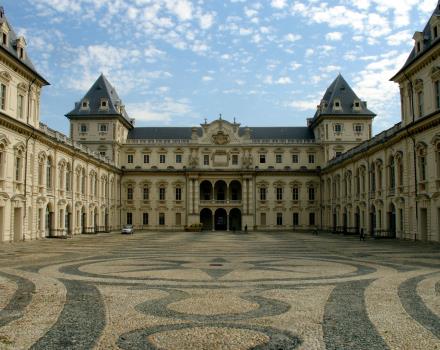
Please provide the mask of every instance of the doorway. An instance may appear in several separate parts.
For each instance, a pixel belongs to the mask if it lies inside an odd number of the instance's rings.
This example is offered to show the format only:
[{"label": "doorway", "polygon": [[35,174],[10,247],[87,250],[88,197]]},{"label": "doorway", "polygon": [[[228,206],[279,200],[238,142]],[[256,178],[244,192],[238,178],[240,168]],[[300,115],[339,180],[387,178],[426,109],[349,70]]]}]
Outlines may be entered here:
[{"label": "doorway", "polygon": [[420,232],[421,238],[419,238],[423,241],[427,241],[428,237],[428,212],[426,208],[421,208],[420,211]]},{"label": "doorway", "polygon": [[225,209],[221,208],[219,209],[217,209],[215,213],[215,230],[223,230],[223,231],[227,230],[227,213]]},{"label": "doorway", "polygon": [[242,221],[241,210],[237,208],[235,208],[231,210],[229,216],[229,229],[233,231],[236,230],[241,231],[242,229]]},{"label": "doorway", "polygon": [[23,225],[22,218],[22,208],[15,208],[14,211],[14,241],[20,241],[22,238],[22,229]]}]

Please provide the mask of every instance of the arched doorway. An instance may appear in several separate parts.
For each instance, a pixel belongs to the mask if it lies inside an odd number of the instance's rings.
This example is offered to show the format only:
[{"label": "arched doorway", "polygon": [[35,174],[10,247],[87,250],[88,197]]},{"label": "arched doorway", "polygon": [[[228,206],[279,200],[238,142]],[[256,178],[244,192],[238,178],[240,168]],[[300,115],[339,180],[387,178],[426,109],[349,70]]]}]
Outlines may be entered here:
[{"label": "arched doorway", "polygon": [[96,207],[94,210],[94,233],[98,233],[100,231],[99,228],[99,223],[98,210]]},{"label": "arched doorway", "polygon": [[235,180],[231,182],[229,186],[229,199],[232,201],[240,201],[242,198],[242,187],[240,182],[236,180]]},{"label": "arched doorway", "polygon": [[237,230],[240,231],[242,230],[242,221],[241,210],[237,208],[235,208],[231,210],[229,214],[229,229],[233,231]]},{"label": "arched doorway", "polygon": [[200,199],[208,201],[213,199],[213,187],[210,181],[206,180],[204,180],[200,185]]},{"label": "arched doorway", "polygon": [[45,237],[50,237],[52,236],[53,228],[53,212],[51,207],[49,203],[46,207],[45,220]]},{"label": "arched doorway", "polygon": [[355,225],[356,233],[360,233],[360,208],[358,207],[356,207],[355,218]]},{"label": "arched doorway", "polygon": [[370,217],[370,227],[371,235],[374,236],[376,229],[376,209],[374,205],[371,206]]},{"label": "arched doorway", "polygon": [[343,217],[343,232],[345,233],[347,232],[348,222],[348,213],[347,208],[344,208]]},{"label": "arched doorway", "polygon": [[388,226],[389,232],[391,237],[394,238],[396,237],[396,209],[393,203],[391,203],[389,209],[390,209],[388,213]]},{"label": "arched doorway", "polygon": [[225,209],[221,208],[220,208],[216,210],[215,215],[215,230],[227,230],[227,213]]},{"label": "arched doorway", "polygon": [[201,210],[200,215],[200,222],[203,226],[202,227],[203,230],[212,230],[213,228],[213,218],[212,211],[209,209],[205,208]]},{"label": "arched doorway", "polygon": [[227,185],[225,181],[221,180],[220,180],[215,183],[214,190],[215,200],[220,201],[225,201],[227,196]]},{"label": "arched doorway", "polygon": [[65,213],[65,224],[66,234],[71,235],[72,235],[72,210],[70,205],[67,205]]},{"label": "arched doorway", "polygon": [[81,210],[81,233],[86,233],[87,217],[86,209],[84,206]]}]

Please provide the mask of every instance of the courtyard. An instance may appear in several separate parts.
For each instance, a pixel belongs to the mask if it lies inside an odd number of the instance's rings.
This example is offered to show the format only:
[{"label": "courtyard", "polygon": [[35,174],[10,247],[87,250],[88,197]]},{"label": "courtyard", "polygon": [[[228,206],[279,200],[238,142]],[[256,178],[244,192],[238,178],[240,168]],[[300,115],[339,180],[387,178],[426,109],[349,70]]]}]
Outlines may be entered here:
[{"label": "courtyard", "polygon": [[54,239],[0,245],[0,349],[252,349],[440,349],[440,245],[405,241],[372,240],[360,241],[356,238],[329,234],[315,235],[289,232],[281,233],[249,233],[215,232],[193,233],[137,232],[131,236],[112,234],[81,236],[66,240]]}]

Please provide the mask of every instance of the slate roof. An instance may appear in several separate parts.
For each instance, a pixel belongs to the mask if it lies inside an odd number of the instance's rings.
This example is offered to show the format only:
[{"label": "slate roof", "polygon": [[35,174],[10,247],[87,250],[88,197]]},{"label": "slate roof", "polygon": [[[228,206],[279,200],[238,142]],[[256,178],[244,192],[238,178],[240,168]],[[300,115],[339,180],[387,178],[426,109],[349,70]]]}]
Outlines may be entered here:
[{"label": "slate roof", "polygon": [[[313,119],[313,123],[321,116],[325,115],[326,116],[362,116],[373,117],[376,115],[367,108],[367,103],[358,97],[340,73],[337,77],[327,89],[317,110]],[[334,109],[334,101],[339,101],[341,105],[341,109]],[[360,108],[355,110],[354,106],[355,101],[360,103]]]},{"label": "slate roof", "polygon": [[17,46],[17,41],[18,37],[12,26],[10,24],[5,14],[4,9],[1,5],[0,8],[0,26],[6,23],[10,30],[8,34],[8,42],[7,46],[0,44],[0,49],[6,52],[16,60],[20,62],[40,78],[45,85],[49,85],[49,83],[38,73],[31,60],[27,52],[24,56],[24,59],[19,58],[19,54]]},{"label": "slate roof", "polygon": [[[308,139],[306,140],[314,139],[313,131],[307,127],[250,127],[251,133],[251,139],[261,139],[265,140],[274,139]],[[192,127],[136,127],[129,131],[128,135],[128,139],[191,139],[192,131]],[[245,128],[239,128],[239,135],[243,135],[245,131]],[[199,136],[202,136],[202,128],[198,127],[197,130]]]},{"label": "slate roof", "polygon": [[[97,117],[102,116],[106,117],[113,116],[119,116],[125,119],[128,123],[133,124],[123,107],[122,102],[115,89],[103,74],[101,74],[94,84],[81,100],[75,104],[75,108],[65,116],[70,117]],[[101,109],[101,99],[107,99],[108,103],[108,109]],[[87,100],[89,104],[89,108],[86,109],[82,108],[82,102]]]},{"label": "slate roof", "polygon": [[440,16],[440,0],[437,4],[435,9],[428,22],[422,32],[423,34],[423,48],[421,52],[417,54],[414,46],[407,60],[402,68],[394,76],[391,80],[392,80],[421,56],[430,50],[434,46],[440,42],[440,32],[438,38],[434,39],[431,32],[430,23],[432,18],[436,16]]}]

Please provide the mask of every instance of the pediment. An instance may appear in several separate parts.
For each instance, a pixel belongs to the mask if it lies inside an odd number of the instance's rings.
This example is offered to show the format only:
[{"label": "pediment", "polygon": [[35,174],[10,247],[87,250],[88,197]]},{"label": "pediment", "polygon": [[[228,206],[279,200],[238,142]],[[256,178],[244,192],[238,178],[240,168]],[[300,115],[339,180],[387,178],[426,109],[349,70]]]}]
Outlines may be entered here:
[{"label": "pediment", "polygon": [[239,135],[240,125],[234,121],[233,123],[220,118],[210,123],[205,122],[205,123],[201,125],[203,131],[203,135],[199,138],[198,142],[205,144],[212,144],[221,146],[233,144],[239,144],[247,141],[246,138]]}]

